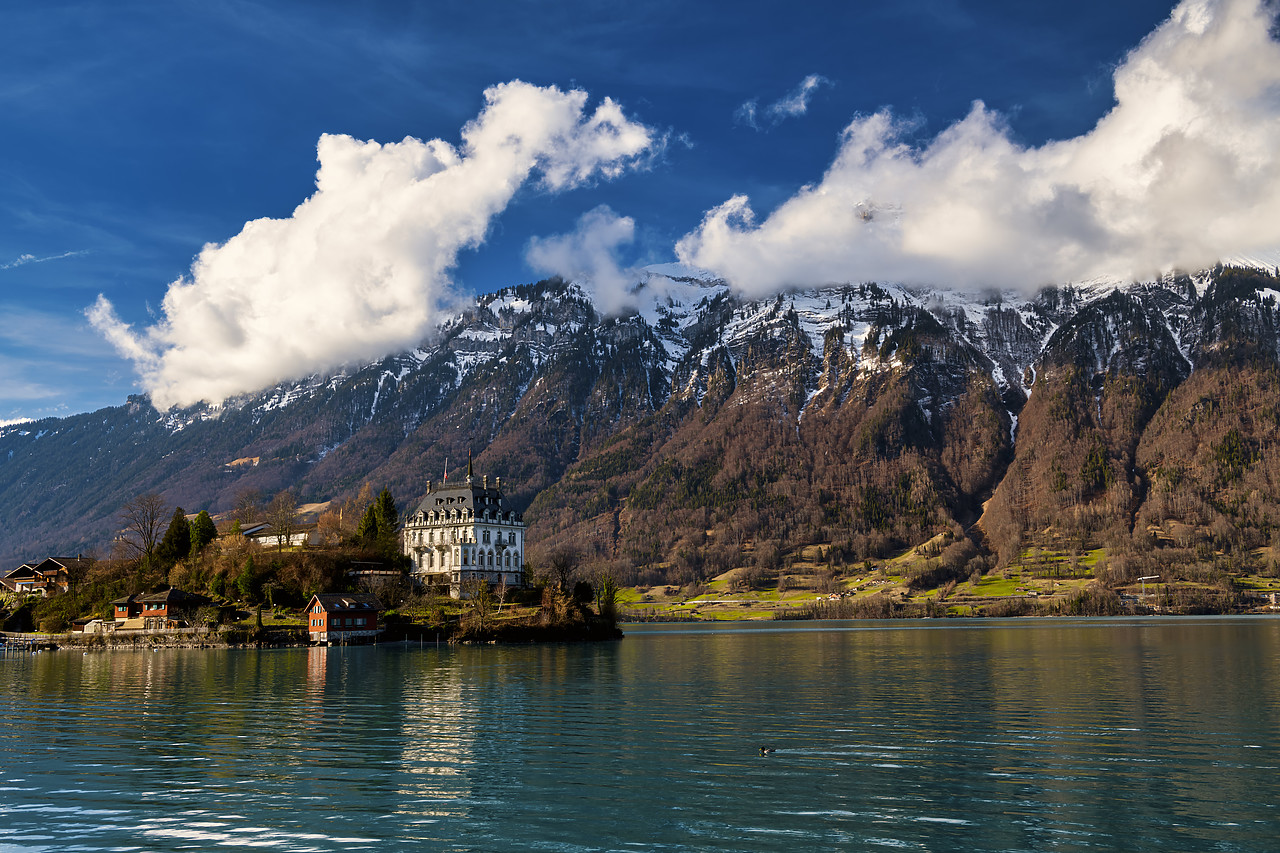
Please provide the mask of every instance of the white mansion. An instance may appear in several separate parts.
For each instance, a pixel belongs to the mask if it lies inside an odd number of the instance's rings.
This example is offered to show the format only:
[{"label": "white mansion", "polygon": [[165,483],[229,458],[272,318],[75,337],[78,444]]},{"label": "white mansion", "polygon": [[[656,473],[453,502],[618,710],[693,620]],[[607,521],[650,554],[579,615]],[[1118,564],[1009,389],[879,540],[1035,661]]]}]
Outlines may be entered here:
[{"label": "white mansion", "polygon": [[427,496],[405,521],[403,528],[403,553],[412,559],[411,574],[419,583],[448,586],[453,597],[464,595],[468,582],[487,581],[497,586],[519,587],[524,585],[523,555],[525,524],[519,514],[504,507],[499,477],[491,488],[488,476],[475,484],[469,463],[466,480],[439,484],[427,483]]}]

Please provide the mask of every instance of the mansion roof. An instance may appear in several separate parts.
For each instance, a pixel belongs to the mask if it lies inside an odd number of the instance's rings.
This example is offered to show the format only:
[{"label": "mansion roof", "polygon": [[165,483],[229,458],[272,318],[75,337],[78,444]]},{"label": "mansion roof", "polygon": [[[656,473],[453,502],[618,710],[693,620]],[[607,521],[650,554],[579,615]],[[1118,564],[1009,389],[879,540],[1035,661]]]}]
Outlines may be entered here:
[{"label": "mansion roof", "polygon": [[[486,509],[505,514],[509,511],[504,507],[500,479],[495,479],[491,484],[489,478],[467,477],[454,482],[434,483],[428,482],[428,493],[406,521],[411,521],[414,516],[423,513],[467,509],[475,515],[482,515]],[[514,520],[520,520],[519,514],[515,514]]]}]

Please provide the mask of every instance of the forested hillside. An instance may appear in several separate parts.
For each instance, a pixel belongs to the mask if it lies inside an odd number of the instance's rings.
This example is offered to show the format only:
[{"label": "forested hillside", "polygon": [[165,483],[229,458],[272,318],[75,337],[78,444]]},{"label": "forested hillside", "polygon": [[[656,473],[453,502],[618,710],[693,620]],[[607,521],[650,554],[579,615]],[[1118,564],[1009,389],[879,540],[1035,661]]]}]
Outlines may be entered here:
[{"label": "forested hillside", "polygon": [[751,302],[697,271],[660,266],[637,282],[638,311],[622,317],[601,317],[581,289],[556,279],[483,296],[418,349],[339,374],[313,377],[224,405],[158,413],[142,397],[100,412],[9,427],[0,432],[0,554],[15,563],[51,552],[103,551],[118,528],[119,506],[135,495],[154,490],[190,510],[229,510],[239,492],[293,490],[301,502],[343,498],[370,481],[409,506],[450,466],[456,472],[473,452],[477,472],[500,477],[510,501],[527,512],[535,559],[567,546],[630,582],[692,582],[740,566],[768,574],[802,546],[822,543],[832,565],[859,563],[932,540],[950,545],[943,570],[959,576],[1021,557],[1030,547],[1077,555],[1106,548],[1105,573],[1137,577],[1156,560],[1193,576],[1235,565],[1269,566],[1280,506],[1275,459],[1280,399],[1276,278],[1265,271],[1226,268],[1144,284],[1047,289],[1035,295],[918,290],[871,283],[791,293]]}]

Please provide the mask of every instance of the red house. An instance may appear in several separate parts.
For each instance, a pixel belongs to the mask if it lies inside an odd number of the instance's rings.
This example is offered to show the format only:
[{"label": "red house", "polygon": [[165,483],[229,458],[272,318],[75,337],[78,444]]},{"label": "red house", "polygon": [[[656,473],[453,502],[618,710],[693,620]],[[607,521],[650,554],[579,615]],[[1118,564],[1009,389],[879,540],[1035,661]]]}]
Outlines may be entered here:
[{"label": "red house", "polygon": [[114,620],[118,623],[140,616],[142,609],[136,594],[129,595],[112,601]]},{"label": "red house", "polygon": [[322,643],[342,642],[354,639],[375,637],[379,632],[378,621],[384,607],[375,595],[366,593],[338,594],[315,594],[307,606],[309,635],[313,642]]},{"label": "red house", "polygon": [[116,627],[127,629],[157,629],[183,627],[180,620],[187,619],[198,608],[210,602],[208,598],[172,587],[161,592],[145,595],[134,594],[112,601]]}]

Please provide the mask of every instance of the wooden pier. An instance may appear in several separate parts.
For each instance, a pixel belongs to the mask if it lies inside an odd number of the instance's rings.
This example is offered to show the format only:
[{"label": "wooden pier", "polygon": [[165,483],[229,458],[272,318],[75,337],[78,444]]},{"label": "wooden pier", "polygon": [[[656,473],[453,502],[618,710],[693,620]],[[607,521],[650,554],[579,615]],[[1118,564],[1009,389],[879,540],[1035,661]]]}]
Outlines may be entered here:
[{"label": "wooden pier", "polygon": [[0,652],[10,653],[14,652],[23,653],[57,649],[58,645],[52,638],[46,635],[35,635],[0,632]]}]

